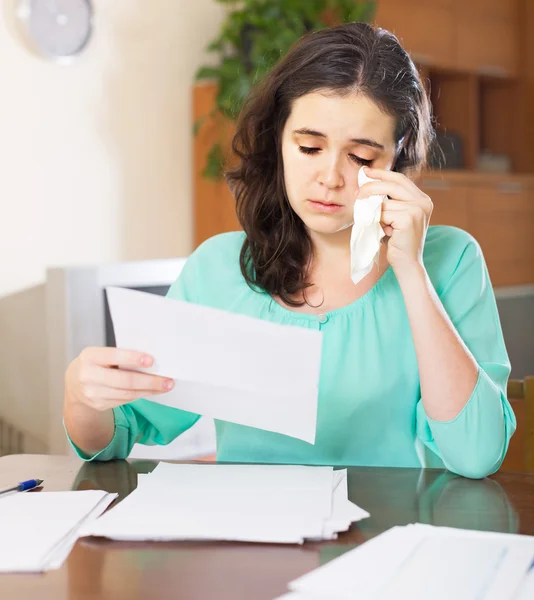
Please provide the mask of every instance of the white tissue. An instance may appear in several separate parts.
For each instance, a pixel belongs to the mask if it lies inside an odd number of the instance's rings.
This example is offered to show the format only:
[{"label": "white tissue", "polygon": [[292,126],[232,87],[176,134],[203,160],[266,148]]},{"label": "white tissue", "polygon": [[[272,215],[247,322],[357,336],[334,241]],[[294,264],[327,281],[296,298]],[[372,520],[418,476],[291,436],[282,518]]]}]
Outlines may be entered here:
[{"label": "white tissue", "polygon": [[[381,241],[385,234],[380,224],[382,205],[385,196],[379,195],[374,195],[364,199],[356,199],[354,206],[354,222],[351,235],[351,279],[356,284],[364,278],[371,270],[374,263],[378,264],[380,245]],[[358,184],[361,188],[365,183],[376,181],[365,174],[362,166],[358,174]]]}]

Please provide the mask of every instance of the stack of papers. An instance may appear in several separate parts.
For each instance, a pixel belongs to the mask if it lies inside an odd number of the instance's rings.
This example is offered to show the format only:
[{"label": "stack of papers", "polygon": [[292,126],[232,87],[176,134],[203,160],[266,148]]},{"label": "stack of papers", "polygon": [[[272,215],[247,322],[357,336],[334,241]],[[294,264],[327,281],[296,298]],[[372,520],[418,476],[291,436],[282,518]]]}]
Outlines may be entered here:
[{"label": "stack of papers", "polygon": [[386,600],[391,598],[417,600],[451,600],[521,600],[532,597],[533,575],[530,570],[534,557],[534,537],[474,531],[415,524],[404,527],[395,527],[334,560],[289,584],[290,592],[278,600],[341,600],[357,598],[361,600]]},{"label": "stack of papers", "polygon": [[316,467],[269,465],[196,465],[160,463],[152,473],[139,478],[138,488],[120,503],[97,520],[85,533],[117,540],[217,540],[278,543],[301,543],[305,540],[335,539],[338,532],[347,530],[353,522],[366,518],[369,514],[347,500],[347,470],[335,471],[330,467]]},{"label": "stack of papers", "polygon": [[152,397],[153,401],[208,417],[283,434],[311,443],[315,443],[322,336],[321,332],[300,327],[283,325],[229,312],[132,290],[111,287],[106,290],[117,346],[146,353],[154,357],[155,365],[143,371],[175,379],[173,391]]},{"label": "stack of papers", "polygon": [[0,499],[0,572],[38,572],[60,567],[70,552],[80,534],[81,528],[90,525],[109,505],[118,495],[90,489],[89,491],[15,493]]}]

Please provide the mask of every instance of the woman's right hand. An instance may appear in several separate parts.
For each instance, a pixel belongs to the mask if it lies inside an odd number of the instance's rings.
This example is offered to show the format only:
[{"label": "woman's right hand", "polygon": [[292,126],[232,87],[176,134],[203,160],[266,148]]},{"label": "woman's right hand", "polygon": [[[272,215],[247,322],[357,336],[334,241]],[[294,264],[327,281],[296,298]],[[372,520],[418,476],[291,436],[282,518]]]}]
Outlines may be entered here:
[{"label": "woman's right hand", "polygon": [[174,385],[173,379],[134,371],[134,369],[150,367],[153,363],[153,358],[140,352],[108,347],[88,347],[83,350],[78,357],[71,362],[65,374],[66,396],[67,402],[79,403],[98,411],[104,411],[129,402],[142,397],[165,393],[171,390]]}]

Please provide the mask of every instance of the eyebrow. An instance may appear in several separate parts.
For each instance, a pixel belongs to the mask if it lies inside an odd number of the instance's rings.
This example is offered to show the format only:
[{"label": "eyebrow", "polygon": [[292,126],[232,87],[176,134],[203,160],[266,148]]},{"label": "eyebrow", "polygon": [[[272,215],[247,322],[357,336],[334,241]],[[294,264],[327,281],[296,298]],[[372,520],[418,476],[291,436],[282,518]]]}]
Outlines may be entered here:
[{"label": "eyebrow", "polygon": [[[363,138],[354,138],[349,140],[352,143],[363,145],[378,149],[384,152],[385,147],[381,144],[371,139]],[[312,136],[318,137],[326,139],[327,137],[325,134],[318,131],[307,128],[302,128],[293,131],[293,134],[307,135]]]}]

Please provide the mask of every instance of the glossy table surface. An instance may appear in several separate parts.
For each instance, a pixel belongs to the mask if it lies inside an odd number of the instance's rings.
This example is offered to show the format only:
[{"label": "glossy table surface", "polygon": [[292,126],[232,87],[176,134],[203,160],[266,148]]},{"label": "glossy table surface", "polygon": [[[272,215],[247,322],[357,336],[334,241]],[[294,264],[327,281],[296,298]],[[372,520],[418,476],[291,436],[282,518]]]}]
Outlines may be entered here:
[{"label": "glossy table surface", "polygon": [[[81,538],[61,569],[43,574],[25,575],[16,574],[0,575],[0,596],[2,600],[34,598],[41,600],[88,600],[195,599],[270,600],[286,591],[288,582],[393,526],[416,522],[446,526],[534,535],[534,473],[499,473],[485,480],[468,480],[440,470],[353,467],[348,470],[349,499],[371,513],[371,518],[356,524],[334,542],[309,543],[299,546],[227,543],[125,543],[93,538]],[[150,472],[158,463],[151,461],[115,461],[107,463],[83,463],[76,458],[60,456],[14,455],[0,458],[0,490],[22,480],[36,477],[44,479],[43,491],[99,489],[118,493],[122,499],[137,486],[137,474]]]}]

